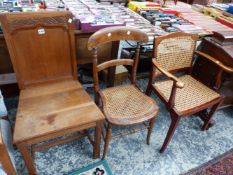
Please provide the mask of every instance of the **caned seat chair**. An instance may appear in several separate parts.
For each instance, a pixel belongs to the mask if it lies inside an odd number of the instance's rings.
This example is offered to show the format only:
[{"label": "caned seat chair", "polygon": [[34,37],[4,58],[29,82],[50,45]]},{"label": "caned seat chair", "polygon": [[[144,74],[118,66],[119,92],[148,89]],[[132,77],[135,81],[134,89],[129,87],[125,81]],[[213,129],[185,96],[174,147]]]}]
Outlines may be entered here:
[{"label": "caned seat chair", "polygon": [[[136,72],[139,59],[139,54],[140,44],[148,42],[148,38],[145,33],[135,29],[127,27],[110,27],[101,30],[95,33],[89,38],[88,45],[89,50],[93,50],[93,71],[94,83],[95,99],[97,104],[99,104],[99,98],[101,98],[102,104],[102,110],[105,116],[108,123],[106,134],[104,150],[103,159],[106,156],[112,132],[112,126],[116,125],[121,126],[131,125],[141,123],[145,121],[150,120],[148,128],[147,143],[148,145],[154,124],[155,117],[158,111],[158,107],[155,101],[140,91],[136,86]],[[134,59],[112,59],[108,61],[98,64],[97,50],[98,46],[108,42],[119,41],[121,40],[132,40],[137,42],[135,57]],[[111,67],[115,67],[119,65],[127,65],[132,66],[131,80],[131,84],[122,85],[108,88],[101,90],[99,84],[98,73],[103,70]]]},{"label": "caned seat chair", "polygon": [[4,175],[7,174],[12,175],[16,175],[15,161],[14,158],[13,139],[12,132],[12,128],[9,121],[7,119],[9,118],[6,118],[7,114],[6,106],[5,106],[2,94],[0,89],[0,175]]},{"label": "caned seat chair", "polygon": [[[146,94],[150,95],[153,90],[166,105],[166,106],[170,113],[171,117],[171,124],[164,142],[160,152],[164,152],[174,133],[176,129],[181,118],[187,116],[200,112],[206,109],[210,108],[209,112],[205,115],[200,118],[205,121],[202,129],[205,130],[209,128],[211,123],[211,119],[222,99],[221,95],[214,90],[208,87],[197,80],[192,76],[192,67],[194,59],[194,54],[200,56],[205,59],[207,59],[219,66],[219,74],[220,76],[222,71],[230,71],[231,69],[223,65],[223,64],[206,54],[198,51],[194,52],[196,47],[196,41],[199,37],[196,35],[189,34],[183,33],[173,33],[165,36],[159,37],[154,40],[154,47],[152,63],[152,70]],[[165,75],[166,79],[155,80],[161,75]],[[178,77],[171,73],[179,73],[179,77]],[[216,84],[220,82],[218,77]]]},{"label": "caned seat chair", "polygon": [[[95,140],[90,139],[93,146],[93,157],[97,159],[100,155],[101,127],[101,123],[105,118],[94,102],[82,88],[81,84],[77,81],[76,58],[75,50],[74,33],[72,21],[72,15],[68,12],[38,12],[34,13],[8,13],[0,15],[1,23],[6,41],[9,51],[20,90],[19,102],[16,116],[16,120],[14,132],[14,142],[24,158],[29,174],[36,174],[36,170],[33,160],[35,151],[40,151],[51,147],[63,143],[86,136],[89,128],[95,128]],[[67,134],[67,138],[54,139]],[[43,142],[53,139],[55,140],[48,142]],[[44,144],[37,144],[42,142]]]}]

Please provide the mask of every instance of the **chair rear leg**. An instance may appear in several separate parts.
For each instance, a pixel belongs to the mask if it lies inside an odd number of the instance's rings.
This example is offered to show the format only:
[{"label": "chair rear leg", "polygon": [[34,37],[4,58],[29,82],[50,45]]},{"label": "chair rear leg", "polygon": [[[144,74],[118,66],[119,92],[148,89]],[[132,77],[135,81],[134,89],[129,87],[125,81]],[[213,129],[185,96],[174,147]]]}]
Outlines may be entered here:
[{"label": "chair rear leg", "polygon": [[202,130],[208,130],[210,126],[210,124],[212,120],[212,118],[217,109],[221,103],[221,100],[220,102],[212,106],[212,107],[206,118],[205,122],[204,120],[204,125],[202,126]]},{"label": "chair rear leg", "polygon": [[148,146],[150,143],[150,139],[154,125],[155,119],[155,117],[154,117],[151,119],[150,120],[148,128],[147,141]]},{"label": "chair rear leg", "polygon": [[152,88],[150,84],[147,86],[146,93],[146,95],[150,96],[152,92]]},{"label": "chair rear leg", "polygon": [[172,137],[173,136],[176,129],[178,125],[181,118],[181,117],[174,114],[171,114],[172,121],[171,122],[170,127],[168,131],[167,135],[164,141],[162,148],[160,149],[160,153],[163,153],[167,147]]},{"label": "chair rear leg", "polygon": [[107,155],[109,143],[111,138],[112,132],[112,126],[109,122],[108,125],[106,133],[105,143],[104,147],[104,151],[102,159],[105,159],[106,155]]}]

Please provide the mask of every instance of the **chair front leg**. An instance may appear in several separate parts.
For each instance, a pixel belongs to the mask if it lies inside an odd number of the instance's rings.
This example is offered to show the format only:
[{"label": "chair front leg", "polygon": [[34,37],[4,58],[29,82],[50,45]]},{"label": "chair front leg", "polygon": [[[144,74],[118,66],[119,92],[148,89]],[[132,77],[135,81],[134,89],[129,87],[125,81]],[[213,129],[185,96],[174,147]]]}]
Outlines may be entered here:
[{"label": "chair front leg", "polygon": [[163,153],[167,147],[172,137],[173,136],[176,129],[178,125],[181,118],[181,117],[173,113],[171,113],[171,119],[172,119],[169,130],[168,131],[167,135],[164,141],[162,148],[160,149],[160,153]]},{"label": "chair front leg", "polygon": [[106,159],[105,158],[107,154],[108,148],[112,133],[112,124],[108,123],[108,127],[107,128],[105,142],[104,147],[104,151],[102,159]]},{"label": "chair front leg", "polygon": [[150,139],[154,125],[155,119],[157,117],[154,117],[151,119],[150,120],[148,128],[147,141],[148,146],[150,143]]},{"label": "chair front leg", "polygon": [[93,151],[93,157],[94,159],[99,158],[100,158],[100,148],[101,140],[102,126],[103,122],[101,121],[102,122],[97,122],[95,130],[95,141]]}]

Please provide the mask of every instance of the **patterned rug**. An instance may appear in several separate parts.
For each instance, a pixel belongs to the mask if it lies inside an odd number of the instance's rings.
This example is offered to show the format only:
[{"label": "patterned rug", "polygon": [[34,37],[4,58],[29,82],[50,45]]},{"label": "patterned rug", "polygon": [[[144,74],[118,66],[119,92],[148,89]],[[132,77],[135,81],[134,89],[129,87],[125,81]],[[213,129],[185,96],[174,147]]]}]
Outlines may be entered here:
[{"label": "patterned rug", "polygon": [[[109,150],[106,159],[114,175],[178,175],[186,172],[207,162],[232,149],[233,149],[233,107],[224,109],[217,112],[214,117],[215,125],[207,131],[201,131],[202,121],[195,116],[186,117],[182,119],[166,151],[162,154],[158,153],[166,135],[171,120],[168,112],[164,105],[154,93],[152,96],[158,103],[160,107],[160,110],[157,116],[151,139],[151,145],[146,145],[146,130],[117,139],[112,139],[109,145]],[[77,140],[56,146],[44,151],[36,152],[35,157],[35,163],[38,175],[67,175],[68,173],[95,163],[99,161],[92,159],[92,147],[87,138],[82,138],[84,139]],[[7,106],[12,125],[13,127],[18,103],[18,97],[6,99]],[[15,152],[16,168],[17,166],[18,175],[28,175],[25,164],[19,151],[16,148]],[[140,79],[136,82],[140,88],[145,91],[148,83],[148,79]],[[124,128],[120,127],[113,127],[113,135],[116,134],[124,129],[131,129],[128,127]],[[103,151],[103,141],[102,139],[101,150],[101,154]],[[92,95],[93,91],[89,93]]]},{"label": "patterned rug", "polygon": [[233,149],[220,156],[204,164],[199,167],[193,169],[182,175],[233,175]]},{"label": "patterned rug", "polygon": [[104,161],[100,161],[96,163],[83,168],[77,170],[72,173],[68,174],[71,175],[112,175],[111,169],[110,168],[106,160],[102,160]]}]

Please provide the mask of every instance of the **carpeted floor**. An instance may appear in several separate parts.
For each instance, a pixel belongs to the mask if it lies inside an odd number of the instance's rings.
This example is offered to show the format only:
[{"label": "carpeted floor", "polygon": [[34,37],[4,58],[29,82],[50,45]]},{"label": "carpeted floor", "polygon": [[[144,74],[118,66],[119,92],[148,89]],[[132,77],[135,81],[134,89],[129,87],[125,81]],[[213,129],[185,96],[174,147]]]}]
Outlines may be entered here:
[{"label": "carpeted floor", "polygon": [[231,150],[223,154],[208,162],[204,164],[199,167],[195,168],[184,174],[182,175],[233,175],[233,149],[231,149]]},{"label": "carpeted floor", "polygon": [[[153,95],[160,107],[160,111],[157,117],[151,140],[151,145],[146,145],[146,131],[139,132],[135,134],[127,136],[117,140],[113,140],[110,142],[109,153],[106,160],[107,160],[112,170],[114,175],[176,175],[187,172],[191,169],[199,166],[232,149],[233,147],[233,109],[230,108],[218,111],[214,117],[216,123],[215,126],[204,132],[200,129],[202,123],[200,119],[194,116],[182,119],[171,142],[164,154],[159,154],[159,150],[165,138],[170,122],[169,114],[158,98]],[[42,152],[37,152],[35,158],[35,162],[38,174],[45,175],[57,175],[66,174],[83,167],[98,161],[92,159],[92,148],[86,139],[82,139],[65,144],[59,145]],[[7,105],[10,117],[13,123],[17,105],[17,98],[13,98],[11,99],[7,99]],[[19,152],[16,149],[15,154],[18,173],[23,175],[26,174],[26,170],[25,165]],[[139,85],[144,91],[149,80],[146,79],[137,81]],[[122,130],[122,128],[114,128],[113,134]]]}]

